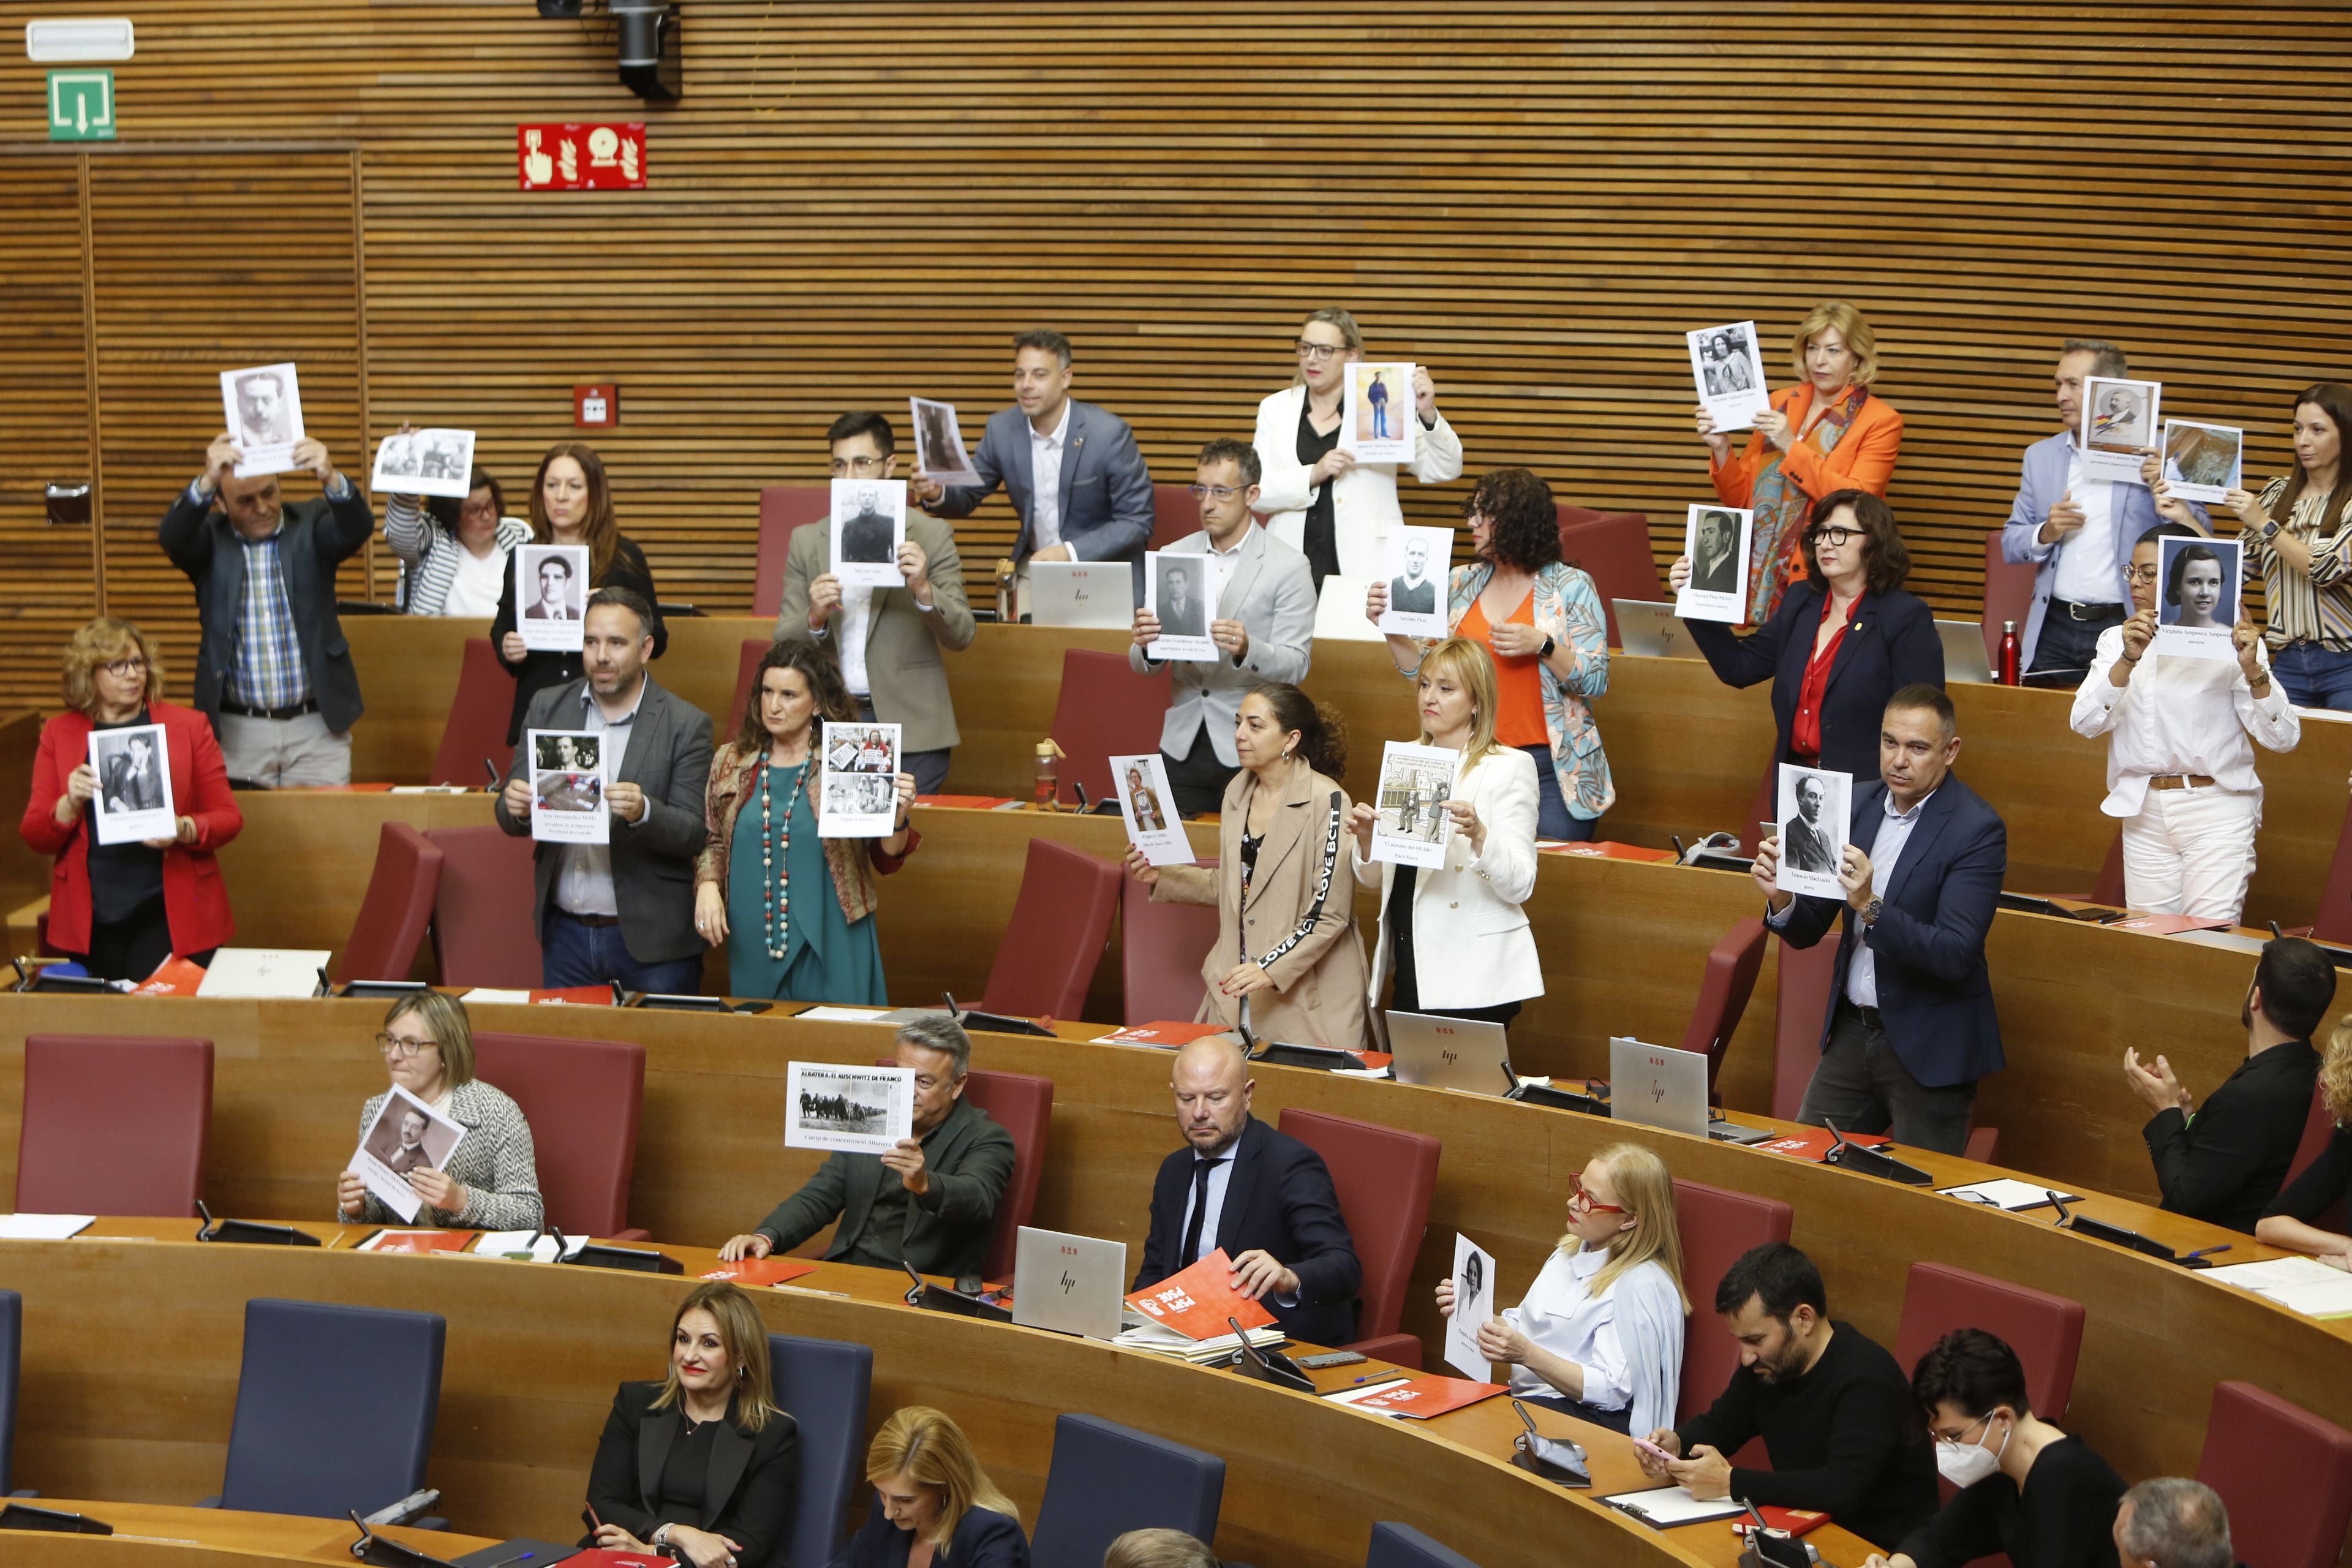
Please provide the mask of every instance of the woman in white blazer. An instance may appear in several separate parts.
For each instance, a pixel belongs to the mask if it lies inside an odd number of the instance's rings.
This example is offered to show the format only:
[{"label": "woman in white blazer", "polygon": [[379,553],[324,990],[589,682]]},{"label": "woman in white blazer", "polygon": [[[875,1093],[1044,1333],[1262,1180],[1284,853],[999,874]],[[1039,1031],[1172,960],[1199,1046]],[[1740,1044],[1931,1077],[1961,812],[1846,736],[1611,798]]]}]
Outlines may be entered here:
[{"label": "woman in white blazer", "polygon": [[[1257,508],[1273,535],[1307,555],[1318,595],[1325,577],[1336,574],[1360,586],[1382,573],[1387,535],[1402,522],[1395,463],[1360,463],[1339,443],[1346,365],[1363,358],[1364,341],[1354,319],[1344,309],[1324,308],[1310,314],[1296,344],[1298,367],[1294,384],[1261,402],[1254,443],[1264,468]],[[1414,366],[1414,459],[1407,468],[1423,484],[1451,481],[1463,472],[1463,449],[1458,437],[1437,411],[1433,384],[1425,366]]]},{"label": "woman in white blazer", "polygon": [[1482,644],[1458,637],[1439,641],[1423,658],[1417,677],[1423,743],[1462,752],[1465,760],[1446,808],[1453,824],[1443,868],[1427,870],[1370,859],[1376,806],[1359,803],[1351,812],[1352,868],[1360,884],[1381,889],[1381,922],[1368,992],[1369,1005],[1378,1010],[1383,976],[1391,978],[1391,1008],[1508,1024],[1525,999],[1543,994],[1538,952],[1522,905],[1533,890],[1537,870],[1538,780],[1534,763],[1524,751],[1496,743],[1494,724],[1498,686],[1491,657]]}]

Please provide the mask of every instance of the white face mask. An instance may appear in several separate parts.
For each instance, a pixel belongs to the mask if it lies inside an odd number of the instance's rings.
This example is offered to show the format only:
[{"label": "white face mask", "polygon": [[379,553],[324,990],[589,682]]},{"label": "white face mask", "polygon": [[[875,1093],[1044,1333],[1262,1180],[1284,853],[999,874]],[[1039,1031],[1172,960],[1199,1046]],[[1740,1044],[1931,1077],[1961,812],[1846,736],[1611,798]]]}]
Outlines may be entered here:
[{"label": "white face mask", "polygon": [[2000,1450],[1986,1449],[1981,1439],[1975,1443],[1960,1447],[1939,1439],[1936,1444],[1936,1463],[1940,1475],[1957,1488],[1966,1489],[1993,1475],[2014,1426],[2005,1434]]}]

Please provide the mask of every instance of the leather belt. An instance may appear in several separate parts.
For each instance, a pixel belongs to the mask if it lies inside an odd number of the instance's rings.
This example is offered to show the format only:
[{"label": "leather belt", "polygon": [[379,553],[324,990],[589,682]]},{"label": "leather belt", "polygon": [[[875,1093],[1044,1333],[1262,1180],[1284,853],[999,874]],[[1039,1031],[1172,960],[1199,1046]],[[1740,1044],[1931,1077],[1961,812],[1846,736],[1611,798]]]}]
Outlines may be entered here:
[{"label": "leather belt", "polygon": [[557,908],[553,912],[562,919],[584,927],[602,929],[616,928],[621,923],[617,916],[581,914]]},{"label": "leather belt", "polygon": [[2103,620],[2121,621],[2126,618],[2126,607],[2119,604],[2087,604],[2066,601],[2053,597],[2048,603],[2051,611],[2062,613],[2071,619],[2079,622]]},{"label": "leather belt", "polygon": [[1883,1032],[1885,1027],[1883,1012],[1879,1008],[1859,1005],[1841,996],[1837,1005],[1839,1013],[1856,1017],[1868,1028]]},{"label": "leather belt", "polygon": [[225,699],[217,704],[221,712],[232,715],[264,720],[279,721],[289,720],[318,711],[318,704],[315,699],[307,699],[300,702],[272,709],[260,708]]},{"label": "leather belt", "polygon": [[2214,778],[2205,775],[2157,775],[2149,777],[2148,787],[2157,790],[2177,790],[2193,787],[2211,787],[2215,783]]}]

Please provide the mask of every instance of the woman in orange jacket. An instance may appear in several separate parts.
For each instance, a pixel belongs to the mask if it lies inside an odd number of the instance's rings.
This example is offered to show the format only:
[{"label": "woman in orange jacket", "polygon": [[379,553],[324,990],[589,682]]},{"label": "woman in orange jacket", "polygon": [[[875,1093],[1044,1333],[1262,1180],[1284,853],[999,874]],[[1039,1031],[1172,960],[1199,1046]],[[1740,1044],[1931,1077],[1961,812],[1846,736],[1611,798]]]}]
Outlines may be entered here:
[{"label": "woman in orange jacket", "polygon": [[1716,431],[1713,417],[1703,405],[1696,411],[1695,426],[1711,450],[1711,475],[1719,498],[1728,506],[1754,510],[1748,590],[1748,625],[1760,625],[1770,617],[1788,584],[1805,576],[1801,536],[1815,500],[1843,489],[1858,489],[1884,498],[1899,453],[1904,425],[1901,414],[1868,391],[1878,369],[1874,331],[1853,305],[1833,300],[1816,306],[1800,324],[1790,343],[1797,384],[1771,395],[1769,411],[1757,415],[1753,436],[1736,458],[1729,436]]}]

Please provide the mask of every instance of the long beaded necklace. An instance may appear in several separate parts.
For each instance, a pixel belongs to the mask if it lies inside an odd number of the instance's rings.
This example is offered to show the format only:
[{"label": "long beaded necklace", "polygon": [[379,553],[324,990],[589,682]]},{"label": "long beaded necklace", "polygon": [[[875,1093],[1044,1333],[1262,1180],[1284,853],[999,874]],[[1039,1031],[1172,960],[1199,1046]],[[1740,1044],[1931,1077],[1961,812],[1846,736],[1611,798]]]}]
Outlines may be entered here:
[{"label": "long beaded necklace", "polygon": [[763,934],[766,951],[770,957],[782,963],[789,952],[789,864],[779,876],[776,867],[788,859],[792,818],[815,762],[813,755],[805,756],[783,810],[781,849],[776,843],[770,783],[772,764],[763,759],[761,773]]}]

